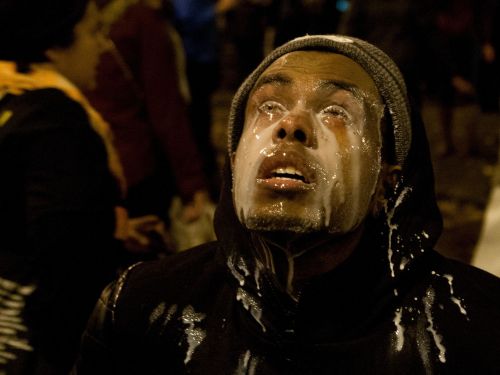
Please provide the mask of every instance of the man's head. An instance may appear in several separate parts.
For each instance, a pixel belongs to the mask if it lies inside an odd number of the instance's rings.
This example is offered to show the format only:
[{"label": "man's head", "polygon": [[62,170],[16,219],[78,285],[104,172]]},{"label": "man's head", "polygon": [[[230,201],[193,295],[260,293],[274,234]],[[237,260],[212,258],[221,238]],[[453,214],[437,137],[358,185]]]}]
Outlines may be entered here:
[{"label": "man's head", "polygon": [[[287,231],[303,233],[319,231],[341,234],[352,231],[366,218],[382,190],[377,188],[387,176],[382,160],[382,119],[388,100],[380,86],[380,77],[367,67],[366,60],[356,58],[356,53],[346,53],[336,46],[345,42],[346,38],[330,39],[322,38],[327,41],[333,40],[334,48],[310,48],[307,44],[294,46],[294,41],[285,45],[277,56],[268,58],[247,81],[237,96],[245,98],[239,103],[233,104],[232,119],[233,134],[230,140],[230,150],[233,156],[233,201],[239,220],[249,229],[269,231]],[[239,117],[243,123],[240,130],[235,120]],[[233,132],[239,132],[237,143]],[[352,44],[349,51],[357,51]],[[398,155],[399,150],[388,150]]]},{"label": "man's head", "polygon": [[54,64],[57,70],[78,86],[83,88],[92,87],[94,83],[96,68],[100,54],[105,46],[99,31],[99,20],[97,8],[93,1],[85,0],[30,1],[22,0],[9,0],[0,3],[0,10],[0,60],[8,60],[16,62],[21,69],[29,69],[30,63],[50,62]]}]

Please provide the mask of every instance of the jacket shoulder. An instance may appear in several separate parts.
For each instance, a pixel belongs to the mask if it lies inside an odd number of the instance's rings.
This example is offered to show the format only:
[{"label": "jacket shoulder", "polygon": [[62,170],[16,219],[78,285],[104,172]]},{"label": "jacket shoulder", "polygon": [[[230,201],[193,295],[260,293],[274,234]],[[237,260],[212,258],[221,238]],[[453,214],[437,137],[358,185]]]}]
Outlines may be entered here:
[{"label": "jacket shoulder", "polygon": [[446,259],[443,266],[443,272],[453,276],[453,282],[457,284],[457,286],[463,290],[470,300],[475,301],[475,304],[486,307],[494,308],[500,316],[500,278],[490,273],[471,265],[465,264],[455,260],[450,259]]},{"label": "jacket shoulder", "polygon": [[20,95],[9,95],[0,101],[0,107],[2,111],[11,111],[10,119],[4,124],[4,129],[12,133],[21,133],[52,130],[62,127],[66,129],[73,127],[88,128],[88,117],[85,111],[81,105],[67,96],[65,93],[57,89],[47,88],[49,89],[43,89],[28,91]]}]

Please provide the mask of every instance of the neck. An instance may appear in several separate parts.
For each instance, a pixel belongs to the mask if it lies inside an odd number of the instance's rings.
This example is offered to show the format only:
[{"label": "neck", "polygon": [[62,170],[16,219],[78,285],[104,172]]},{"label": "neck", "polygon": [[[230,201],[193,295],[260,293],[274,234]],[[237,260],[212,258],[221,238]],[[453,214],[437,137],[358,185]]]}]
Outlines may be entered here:
[{"label": "neck", "polygon": [[351,232],[341,235],[335,235],[323,232],[304,234],[285,232],[259,232],[259,237],[263,238],[265,249],[271,253],[273,260],[273,270],[288,292],[293,296],[301,284],[311,278],[331,271],[344,262],[354,251],[359,244],[364,227],[360,226]]}]

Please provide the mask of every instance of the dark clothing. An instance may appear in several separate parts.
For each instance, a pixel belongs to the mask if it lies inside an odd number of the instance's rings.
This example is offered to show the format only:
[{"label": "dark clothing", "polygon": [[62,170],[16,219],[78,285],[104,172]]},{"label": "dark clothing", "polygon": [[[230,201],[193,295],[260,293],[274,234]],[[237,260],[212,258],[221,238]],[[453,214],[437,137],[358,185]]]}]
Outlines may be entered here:
[{"label": "dark clothing", "polygon": [[4,368],[5,352],[17,356],[17,360],[8,359],[5,365],[7,374],[65,374],[70,368],[77,350],[80,336],[100,290],[116,276],[115,258],[120,246],[114,239],[115,221],[115,207],[119,202],[120,192],[115,179],[108,169],[108,159],[103,141],[90,125],[87,114],[81,106],[56,89],[41,89],[27,92],[19,96],[7,95],[0,100],[0,116],[11,116],[0,128],[0,258],[0,374]]},{"label": "dark clothing", "polygon": [[[398,187],[389,201],[387,212],[376,219],[369,219],[360,246],[350,258],[334,270],[309,280],[303,286],[297,301],[288,295],[274,273],[263,266],[266,239],[243,228],[235,216],[230,189],[230,171],[226,168],[226,183],[216,217],[217,241],[155,263],[139,264],[103,293],[84,338],[81,356],[76,374],[234,374],[443,374],[498,373],[500,369],[498,353],[500,346],[500,281],[492,275],[438,255],[432,248],[441,230],[441,219],[435,202],[429,154],[421,122],[414,114],[412,146],[404,170],[406,182]],[[276,264],[280,259],[274,254]]]},{"label": "dark clothing", "polygon": [[[432,251],[423,256],[418,265],[405,276],[404,286],[396,298],[387,279],[386,259],[368,246],[353,259],[336,270],[312,281],[303,291],[300,301],[296,304],[280,291],[271,280],[263,277],[259,297],[254,285],[246,285],[255,275],[244,276],[245,264],[241,259],[232,264],[245,283],[242,287],[221,258],[218,246],[212,243],[157,264],[144,264],[137,267],[106,292],[99,304],[84,341],[82,361],[77,374],[234,374],[425,374],[427,364],[431,370],[427,373],[454,374],[493,374],[500,370],[498,359],[498,309],[494,310],[491,305],[498,304],[499,286],[498,280],[486,273],[443,258]],[[397,310],[403,306],[401,325],[405,341],[400,352],[395,351],[397,336]],[[442,338],[445,363],[439,361],[440,351],[432,334],[426,330],[432,326]],[[467,312],[464,316],[453,301],[454,295],[460,298]],[[454,275],[452,295],[446,275]]]}]

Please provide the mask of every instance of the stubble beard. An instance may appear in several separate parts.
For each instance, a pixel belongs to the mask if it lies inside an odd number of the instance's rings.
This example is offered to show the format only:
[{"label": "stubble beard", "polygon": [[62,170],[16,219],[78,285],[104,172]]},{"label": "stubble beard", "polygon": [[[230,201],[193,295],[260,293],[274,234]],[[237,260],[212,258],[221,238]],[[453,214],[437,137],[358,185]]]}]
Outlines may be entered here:
[{"label": "stubble beard", "polygon": [[297,233],[308,233],[320,231],[329,229],[325,225],[324,213],[319,210],[314,210],[306,215],[304,216],[294,215],[284,212],[277,212],[271,209],[263,210],[252,209],[246,216],[240,212],[240,220],[245,227],[251,230],[262,231],[283,231]]}]

